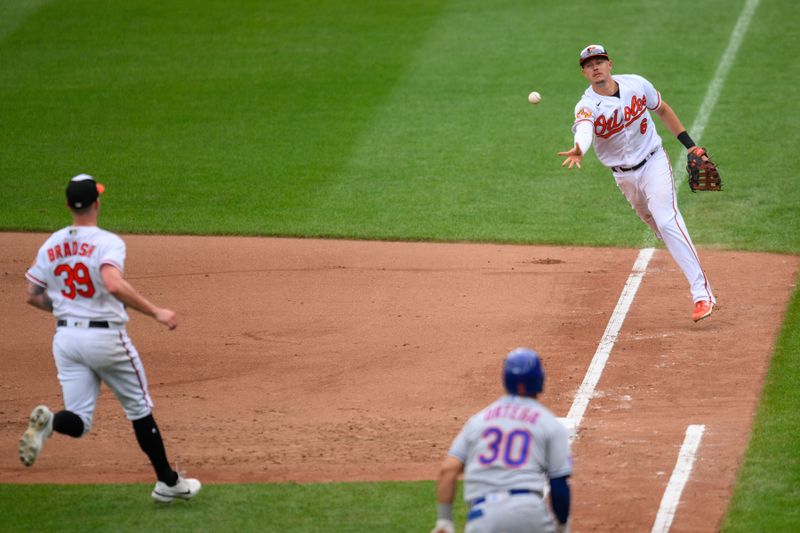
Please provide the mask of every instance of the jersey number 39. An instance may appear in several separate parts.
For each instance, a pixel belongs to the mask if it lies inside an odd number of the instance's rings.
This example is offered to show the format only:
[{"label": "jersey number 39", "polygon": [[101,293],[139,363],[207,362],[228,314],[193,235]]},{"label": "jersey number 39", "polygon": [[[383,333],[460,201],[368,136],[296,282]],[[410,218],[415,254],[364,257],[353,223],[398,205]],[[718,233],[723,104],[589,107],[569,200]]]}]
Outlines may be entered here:
[{"label": "jersey number 39", "polygon": [[88,269],[83,263],[79,262],[72,266],[65,264],[60,264],[55,268],[54,273],[56,276],[61,278],[64,283],[65,288],[60,291],[67,298],[73,300],[78,296],[86,298],[90,298],[95,294],[95,289]]},{"label": "jersey number 39", "polygon": [[480,454],[479,459],[480,463],[485,466],[490,466],[501,458],[506,467],[517,468],[525,464],[527,461],[530,449],[532,437],[529,431],[522,429],[515,429],[507,433],[496,427],[490,427],[483,431],[481,436],[486,442],[488,449],[488,453]]}]

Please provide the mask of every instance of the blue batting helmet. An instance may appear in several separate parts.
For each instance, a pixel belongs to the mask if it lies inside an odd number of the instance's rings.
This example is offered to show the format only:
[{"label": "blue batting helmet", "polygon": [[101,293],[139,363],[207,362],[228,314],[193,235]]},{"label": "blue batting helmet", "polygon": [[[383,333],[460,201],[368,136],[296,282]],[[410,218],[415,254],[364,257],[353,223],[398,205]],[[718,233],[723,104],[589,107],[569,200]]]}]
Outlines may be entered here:
[{"label": "blue batting helmet", "polygon": [[520,347],[513,350],[508,354],[505,360],[503,370],[504,385],[509,394],[516,395],[520,394],[518,385],[523,383],[526,396],[527,395],[533,396],[543,391],[544,373],[539,356],[534,350]]}]

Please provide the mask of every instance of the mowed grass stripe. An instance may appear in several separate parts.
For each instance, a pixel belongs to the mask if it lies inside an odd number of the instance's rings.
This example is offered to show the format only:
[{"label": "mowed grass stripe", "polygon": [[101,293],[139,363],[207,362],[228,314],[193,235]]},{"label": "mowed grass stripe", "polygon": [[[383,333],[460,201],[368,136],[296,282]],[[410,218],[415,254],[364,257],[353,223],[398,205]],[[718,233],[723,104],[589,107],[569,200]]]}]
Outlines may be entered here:
[{"label": "mowed grass stripe", "polygon": [[17,30],[21,25],[25,23],[26,19],[51,0],[29,0],[22,2],[7,2],[0,10],[0,38],[0,42]]},{"label": "mowed grass stripe", "polygon": [[7,229],[21,219],[23,228],[45,229],[63,221],[61,190],[65,178],[79,171],[91,172],[109,185],[107,224],[117,230],[210,233],[306,233],[306,221],[322,217],[308,206],[327,180],[337,175],[365,121],[391,88],[438,9],[435,2],[392,2],[369,5],[359,1],[315,2],[238,2],[234,10],[228,2],[174,1],[161,3],[60,2],[46,6],[0,47],[0,92],[5,126],[0,133],[0,157],[4,162],[3,180],[19,183],[16,195],[2,197]]},{"label": "mowed grass stripe", "polygon": [[[46,229],[64,218],[59,199],[62,179],[79,168],[103,177],[117,193],[107,197],[106,225],[119,231],[312,235],[636,246],[641,225],[593,155],[582,172],[562,173],[554,154],[570,141],[571,108],[586,85],[575,66],[575,53],[589,40],[599,40],[595,29],[565,32],[553,21],[581,21],[586,12],[581,4],[536,6],[509,0],[489,7],[475,1],[427,3],[382,3],[379,8],[353,1],[318,5],[243,2],[231,13],[222,2],[206,2],[199,7],[178,1],[153,6],[131,3],[114,10],[101,3],[64,3],[41,11],[34,19],[46,36],[23,31],[0,49],[9,62],[2,103],[9,127],[0,136],[13,192],[2,204],[9,228]],[[711,40],[705,49],[724,46],[724,15],[704,40],[686,30],[679,2],[661,16],[665,34],[642,29],[640,11],[619,7],[609,15],[629,32],[606,37],[620,72],[641,71],[669,92],[671,102],[684,86],[698,90],[685,100],[699,103],[704,66],[692,70],[696,80],[686,77],[682,52],[664,53],[677,29],[689,47]],[[535,109],[523,99],[532,86],[540,89],[546,100]],[[365,142],[360,156],[351,157],[353,142]],[[98,22],[86,33],[83,26],[94,16]],[[645,52],[639,40],[650,41],[660,36]],[[395,102],[384,108],[386,95],[394,95]]]},{"label": "mowed grass stripe", "polygon": [[[794,25],[795,4],[778,0],[761,0],[717,104],[705,131],[703,141],[719,164],[724,183],[724,192],[720,194],[684,194],[681,198],[684,213],[689,219],[701,222],[690,226],[695,241],[724,248],[799,254],[800,250],[800,172],[792,155],[800,144],[800,131],[797,127],[800,116],[797,106],[781,104],[785,87],[800,87],[800,72],[788,51],[800,45],[800,37]],[[776,48],[776,36],[780,36],[781,47]]]},{"label": "mowed grass stripe", "polygon": [[[557,80],[565,72],[557,57],[541,48],[545,36],[563,39],[563,34],[554,34],[548,26],[559,13],[555,6],[535,6],[520,2],[500,2],[490,5],[480,2],[458,2],[445,9],[416,52],[410,66],[373,119],[335,186],[317,198],[321,210],[331,210],[353,198],[347,220],[341,222],[348,236],[410,239],[563,242],[564,233],[545,235],[540,228],[572,218],[546,197],[565,184],[557,178],[556,139],[549,133],[569,130],[572,106],[583,88],[576,69],[570,69],[574,94],[565,99]],[[543,92],[547,100],[536,109],[525,98],[533,87]],[[560,197],[557,203],[582,202],[586,199]],[[565,43],[572,65],[575,51]],[[553,180],[544,179],[540,172],[554,176]],[[569,233],[581,230],[576,223]]]},{"label": "mowed grass stripe", "polygon": [[[553,58],[536,52],[537,44],[530,36],[544,33],[555,8],[512,2],[499,2],[490,6],[481,2],[460,2],[444,10],[415,53],[412,63],[372,120],[337,183],[317,199],[321,209],[329,210],[356,198],[346,223],[355,236],[376,236],[409,239],[526,241],[536,234],[529,206],[538,203],[530,156],[540,150],[546,138],[546,130],[557,128],[556,114],[544,112],[538,116],[548,125],[543,128],[535,123],[536,111],[527,102],[526,95],[534,86],[549,96],[549,110],[554,111],[558,96],[551,80],[537,74],[537,60],[553,63]],[[568,128],[569,115],[560,124]],[[554,156],[549,166],[558,167]]]}]

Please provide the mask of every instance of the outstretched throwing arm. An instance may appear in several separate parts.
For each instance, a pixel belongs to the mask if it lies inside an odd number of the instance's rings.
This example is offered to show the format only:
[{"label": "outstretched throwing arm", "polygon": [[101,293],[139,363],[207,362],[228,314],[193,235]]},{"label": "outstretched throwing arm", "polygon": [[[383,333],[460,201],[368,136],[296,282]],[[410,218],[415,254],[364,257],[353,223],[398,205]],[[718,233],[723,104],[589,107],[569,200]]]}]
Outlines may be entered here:
[{"label": "outstretched throwing arm", "polygon": [[591,146],[593,138],[593,131],[591,118],[591,111],[588,109],[581,109],[577,111],[575,124],[573,125],[574,139],[574,145],[570,150],[559,152],[556,155],[565,157],[561,167],[568,166],[569,170],[576,166],[581,169],[581,163],[585,155]]}]

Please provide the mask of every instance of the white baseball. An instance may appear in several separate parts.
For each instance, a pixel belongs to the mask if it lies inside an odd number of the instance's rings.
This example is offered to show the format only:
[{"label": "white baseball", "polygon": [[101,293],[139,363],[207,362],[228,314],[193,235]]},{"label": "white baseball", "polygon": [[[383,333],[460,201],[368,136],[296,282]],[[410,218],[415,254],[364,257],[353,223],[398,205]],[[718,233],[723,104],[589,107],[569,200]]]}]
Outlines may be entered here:
[{"label": "white baseball", "polygon": [[528,101],[532,104],[538,104],[541,100],[541,96],[539,92],[533,91],[535,92],[531,92],[528,96]]}]

